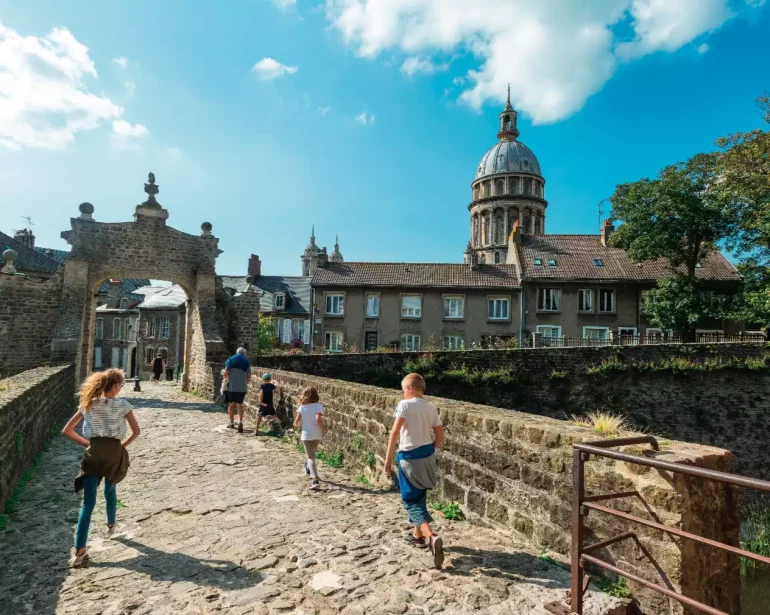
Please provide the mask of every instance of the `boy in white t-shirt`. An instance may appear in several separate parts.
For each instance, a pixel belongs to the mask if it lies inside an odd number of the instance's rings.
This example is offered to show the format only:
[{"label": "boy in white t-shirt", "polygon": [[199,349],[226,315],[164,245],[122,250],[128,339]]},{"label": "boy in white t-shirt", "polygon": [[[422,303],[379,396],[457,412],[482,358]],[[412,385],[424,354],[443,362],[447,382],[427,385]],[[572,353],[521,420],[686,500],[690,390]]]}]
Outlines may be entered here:
[{"label": "boy in white t-shirt", "polygon": [[436,568],[441,569],[444,558],[442,539],[434,533],[430,525],[432,518],[427,508],[427,491],[437,485],[438,473],[435,450],[443,444],[444,436],[442,423],[435,405],[424,399],[425,383],[420,374],[413,373],[406,376],[401,383],[404,397],[395,410],[395,420],[388,440],[384,472],[390,479],[393,462],[393,452],[398,441],[397,463],[399,487],[404,507],[414,528],[413,533],[406,538],[407,542],[419,548],[430,547]]},{"label": "boy in white t-shirt", "polygon": [[315,387],[305,388],[300,397],[300,404],[294,424],[295,428],[302,428],[301,439],[307,455],[307,459],[304,465],[304,472],[311,477],[311,482],[309,489],[316,490],[320,487],[316,464],[316,451],[326,430],[322,417],[323,407],[319,402],[319,396]]}]

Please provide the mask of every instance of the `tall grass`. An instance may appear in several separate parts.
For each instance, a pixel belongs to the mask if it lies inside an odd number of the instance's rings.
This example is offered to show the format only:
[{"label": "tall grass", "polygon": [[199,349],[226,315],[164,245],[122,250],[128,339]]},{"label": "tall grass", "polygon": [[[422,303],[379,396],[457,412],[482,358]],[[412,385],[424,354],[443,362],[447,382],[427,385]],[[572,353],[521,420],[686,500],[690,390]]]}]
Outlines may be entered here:
[{"label": "tall grass", "polygon": [[[741,512],[742,520],[740,542],[741,548],[759,555],[770,557],[770,499],[764,499],[745,506]],[[764,567],[763,565],[747,558],[741,558],[741,574],[746,575],[749,569]]]},{"label": "tall grass", "polygon": [[572,421],[578,426],[590,428],[596,433],[602,435],[617,435],[629,431],[628,424],[623,416],[602,412],[592,412],[583,417],[572,415]]}]

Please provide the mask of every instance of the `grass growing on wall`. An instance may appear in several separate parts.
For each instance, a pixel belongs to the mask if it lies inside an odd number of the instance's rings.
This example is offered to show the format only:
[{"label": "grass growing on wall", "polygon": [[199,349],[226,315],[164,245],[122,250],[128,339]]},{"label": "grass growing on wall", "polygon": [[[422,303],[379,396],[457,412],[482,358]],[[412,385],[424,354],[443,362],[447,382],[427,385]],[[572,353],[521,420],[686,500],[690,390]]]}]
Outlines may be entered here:
[{"label": "grass growing on wall", "polygon": [[602,435],[618,435],[629,431],[629,427],[624,416],[601,412],[590,412],[585,417],[571,416],[572,420],[576,425],[589,428],[596,433]]},{"label": "grass growing on wall", "polygon": [[465,518],[464,514],[461,509],[459,504],[456,502],[450,502],[445,504],[439,503],[434,503],[430,506],[435,510],[441,512],[446,519],[451,520],[463,521]]},{"label": "grass growing on wall", "polygon": [[[767,498],[745,506],[741,511],[742,522],[740,541],[741,548],[756,554],[770,557],[770,499]],[[741,557],[741,574],[745,575],[751,569],[758,568],[762,566],[753,560]]]}]

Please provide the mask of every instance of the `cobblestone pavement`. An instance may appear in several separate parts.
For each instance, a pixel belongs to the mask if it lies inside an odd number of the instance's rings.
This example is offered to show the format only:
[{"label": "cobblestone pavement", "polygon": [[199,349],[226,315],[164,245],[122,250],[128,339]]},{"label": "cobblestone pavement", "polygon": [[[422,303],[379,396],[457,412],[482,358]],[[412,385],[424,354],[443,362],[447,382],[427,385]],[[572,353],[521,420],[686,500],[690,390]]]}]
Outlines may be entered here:
[{"label": "cobblestone pavement", "polygon": [[[72,486],[82,448],[58,436],[27,486],[19,509],[1,534],[0,613],[155,614],[253,613],[263,615],[278,613],[317,614],[542,613],[542,604],[563,597],[568,584],[568,573],[491,530],[463,522],[437,521],[448,552],[444,571],[429,568],[424,553],[403,543],[407,528],[397,493],[359,487],[351,474],[320,465],[322,488],[318,493],[307,490],[308,481],[301,471],[303,457],[292,445],[276,439],[229,431],[221,408],[179,391],[175,386],[143,384],[143,393],[125,392],[133,405],[143,433],[130,448],[132,464],[127,478],[118,486],[118,532],[107,539],[103,497],[100,492],[89,538],[90,565],[82,569],[68,569],[80,500]],[[602,594],[591,594],[589,613],[605,613],[617,602]]]}]

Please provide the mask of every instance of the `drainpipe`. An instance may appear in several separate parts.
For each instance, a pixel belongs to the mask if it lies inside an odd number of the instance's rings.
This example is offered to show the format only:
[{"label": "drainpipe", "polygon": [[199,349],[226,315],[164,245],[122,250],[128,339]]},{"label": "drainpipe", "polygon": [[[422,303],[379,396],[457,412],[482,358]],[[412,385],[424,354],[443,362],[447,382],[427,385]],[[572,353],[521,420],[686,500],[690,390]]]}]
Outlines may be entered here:
[{"label": "drainpipe", "polygon": [[314,347],[315,327],[315,301],[316,293],[315,288],[311,288],[311,311],[310,328],[309,337],[310,341],[309,348],[311,354]]},{"label": "drainpipe", "polygon": [[519,338],[519,346],[522,347],[523,345],[523,336],[525,312],[524,308],[525,296],[524,288],[523,284],[520,288],[520,315]]}]

